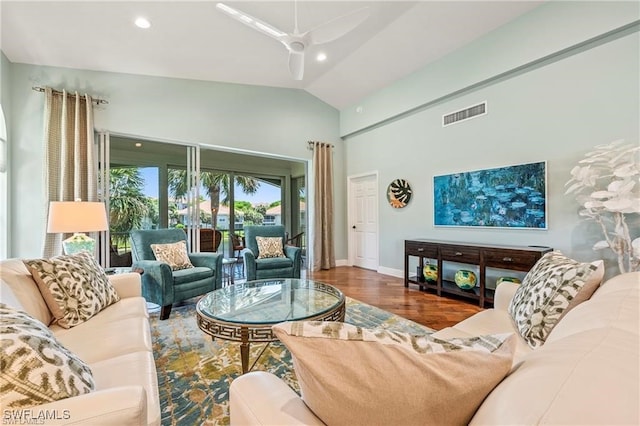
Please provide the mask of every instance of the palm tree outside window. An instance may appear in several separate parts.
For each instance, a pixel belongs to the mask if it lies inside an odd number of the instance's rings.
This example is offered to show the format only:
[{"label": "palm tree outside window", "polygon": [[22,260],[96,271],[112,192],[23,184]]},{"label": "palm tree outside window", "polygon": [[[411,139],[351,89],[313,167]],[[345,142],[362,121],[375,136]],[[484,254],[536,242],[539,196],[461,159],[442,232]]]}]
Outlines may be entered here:
[{"label": "palm tree outside window", "polygon": [[[209,227],[223,231],[223,245],[231,255],[232,248],[228,233],[240,233],[245,223],[262,224],[262,215],[254,209],[250,202],[234,202],[234,209],[230,208],[231,200],[235,198],[233,192],[232,182],[240,188],[244,194],[251,195],[257,193],[260,187],[260,181],[250,176],[236,175],[229,173],[205,170],[200,171],[200,181],[205,195],[199,200],[201,212],[199,225],[204,228]],[[186,170],[174,168],[168,170],[168,188],[172,197],[177,200],[184,200],[187,190]],[[183,210],[188,206],[182,205]]]},{"label": "palm tree outside window", "polygon": [[132,229],[150,229],[159,227],[158,194],[145,194],[145,175],[149,178],[155,176],[157,182],[157,168],[141,168],[133,166],[111,166],[109,180],[110,189],[109,212],[111,255],[111,266],[130,266],[129,234]]}]

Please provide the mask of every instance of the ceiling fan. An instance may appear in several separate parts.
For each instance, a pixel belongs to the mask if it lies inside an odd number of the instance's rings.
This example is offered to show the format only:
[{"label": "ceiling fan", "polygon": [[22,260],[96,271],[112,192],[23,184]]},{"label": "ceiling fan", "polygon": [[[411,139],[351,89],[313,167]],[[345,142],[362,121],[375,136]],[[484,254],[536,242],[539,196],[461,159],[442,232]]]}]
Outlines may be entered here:
[{"label": "ceiling fan", "polygon": [[287,33],[261,20],[229,6],[223,3],[217,3],[216,7],[221,11],[232,18],[282,43],[289,52],[289,69],[294,80],[302,80],[304,73],[304,62],[305,50],[312,45],[319,45],[333,41],[343,36],[354,29],[364,21],[369,16],[368,7],[364,7],[333,19],[305,33],[300,33],[298,27],[297,2],[294,2],[294,28],[292,33]]}]

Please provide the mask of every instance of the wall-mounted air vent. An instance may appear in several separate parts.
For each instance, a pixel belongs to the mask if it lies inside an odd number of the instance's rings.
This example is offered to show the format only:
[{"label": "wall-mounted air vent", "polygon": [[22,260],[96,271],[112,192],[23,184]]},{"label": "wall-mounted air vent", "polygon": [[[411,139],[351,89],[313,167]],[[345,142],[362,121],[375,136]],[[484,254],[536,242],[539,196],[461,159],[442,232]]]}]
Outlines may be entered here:
[{"label": "wall-mounted air vent", "polygon": [[456,123],[487,114],[487,103],[486,101],[479,104],[457,111],[443,115],[443,127],[445,127]]}]

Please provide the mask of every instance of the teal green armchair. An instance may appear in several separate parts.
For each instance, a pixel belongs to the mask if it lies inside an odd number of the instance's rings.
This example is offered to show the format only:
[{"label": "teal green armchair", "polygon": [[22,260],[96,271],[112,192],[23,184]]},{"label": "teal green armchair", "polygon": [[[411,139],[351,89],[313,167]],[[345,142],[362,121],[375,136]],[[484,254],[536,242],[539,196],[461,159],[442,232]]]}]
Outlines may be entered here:
[{"label": "teal green armchair", "polygon": [[247,281],[274,278],[300,278],[301,260],[301,248],[284,245],[283,250],[285,257],[275,258],[258,259],[259,254],[256,240],[256,236],[269,237],[281,237],[284,244],[285,239],[285,231],[284,226],[279,225],[269,226],[244,226],[245,243],[246,247],[242,252],[244,262]]},{"label": "teal green armchair", "polygon": [[165,244],[186,240],[186,233],[181,229],[172,229],[140,230],[132,230],[130,234],[133,261],[132,268],[142,269],[142,293],[146,300],[161,305],[160,319],[164,320],[169,317],[173,303],[179,302],[197,296],[202,295],[222,287],[222,278],[223,274],[222,265],[223,255],[214,253],[189,253],[189,258],[194,268],[173,271],[168,264],[156,260],[150,244]]}]

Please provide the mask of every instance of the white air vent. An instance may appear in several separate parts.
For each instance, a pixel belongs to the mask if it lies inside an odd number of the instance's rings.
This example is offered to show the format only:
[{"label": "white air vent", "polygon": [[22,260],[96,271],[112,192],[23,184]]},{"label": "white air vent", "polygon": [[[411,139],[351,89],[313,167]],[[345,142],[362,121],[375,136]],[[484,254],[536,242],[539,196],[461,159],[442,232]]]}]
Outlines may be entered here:
[{"label": "white air vent", "polygon": [[443,127],[456,123],[480,116],[487,114],[487,101],[482,102],[482,103],[472,106],[466,108],[458,111],[443,115]]}]

